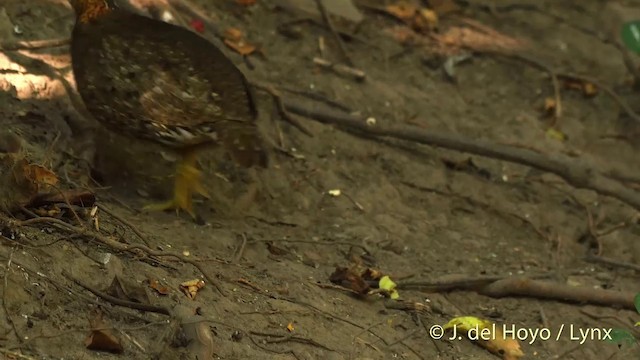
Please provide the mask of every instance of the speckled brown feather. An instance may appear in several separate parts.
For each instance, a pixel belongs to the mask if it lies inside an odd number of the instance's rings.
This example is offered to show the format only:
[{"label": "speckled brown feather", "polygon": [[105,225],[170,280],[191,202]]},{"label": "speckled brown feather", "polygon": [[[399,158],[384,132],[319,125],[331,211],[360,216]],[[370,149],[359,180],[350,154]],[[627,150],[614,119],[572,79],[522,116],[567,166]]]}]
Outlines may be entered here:
[{"label": "speckled brown feather", "polygon": [[178,149],[209,143],[221,143],[240,164],[246,166],[259,165],[266,166],[266,156],[255,122],[257,115],[253,96],[244,76],[220,50],[203,38],[183,28],[119,10],[107,8],[103,0],[72,0],[78,16],[72,35],[71,56],[77,87],[89,112],[99,121],[112,130],[131,136],[152,140]]}]

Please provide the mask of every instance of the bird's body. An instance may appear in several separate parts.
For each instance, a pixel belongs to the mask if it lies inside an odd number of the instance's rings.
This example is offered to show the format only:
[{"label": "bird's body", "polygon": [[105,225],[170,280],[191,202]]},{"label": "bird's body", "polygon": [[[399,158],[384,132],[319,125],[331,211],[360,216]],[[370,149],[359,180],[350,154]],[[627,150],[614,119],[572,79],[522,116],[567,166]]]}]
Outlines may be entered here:
[{"label": "bird's body", "polygon": [[[186,29],[110,7],[105,0],[70,0],[78,16],[72,35],[71,50],[73,69],[78,90],[89,112],[101,123],[115,132],[160,143],[183,154],[185,160],[178,168],[175,190],[190,198],[172,202],[165,207],[183,208],[190,212],[192,191],[205,193],[197,180],[199,174],[195,168],[195,150],[206,145],[221,144],[239,164],[246,166],[266,166],[266,156],[255,122],[257,114],[253,96],[244,76],[220,50],[208,41]],[[181,175],[184,180],[179,184]]]}]

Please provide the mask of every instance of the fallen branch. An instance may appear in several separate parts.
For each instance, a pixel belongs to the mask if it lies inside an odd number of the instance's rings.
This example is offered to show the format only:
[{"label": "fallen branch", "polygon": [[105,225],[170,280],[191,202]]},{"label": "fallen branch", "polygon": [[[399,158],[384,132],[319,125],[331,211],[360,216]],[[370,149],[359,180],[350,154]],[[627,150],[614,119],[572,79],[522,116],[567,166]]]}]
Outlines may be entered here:
[{"label": "fallen branch", "polygon": [[390,126],[370,125],[366,123],[363,117],[349,114],[303,99],[282,98],[282,102],[288,111],[323,123],[337,125],[351,132],[379,137],[389,137],[478,155],[528,166],[558,175],[576,188],[589,189],[604,195],[615,198],[633,207],[640,210],[640,193],[629,188],[617,180],[608,176],[606,172],[601,172],[590,166],[586,160],[577,158],[571,158],[562,154],[553,154],[553,157],[544,155],[531,150],[463,137],[457,135],[424,130],[418,127],[406,126],[402,127]]},{"label": "fallen branch", "polygon": [[482,288],[479,292],[484,295],[498,298],[516,295],[546,299],[550,299],[581,303],[626,308],[624,309],[635,310],[634,300],[635,292],[628,292],[600,289],[589,287],[580,287],[546,281],[541,281],[520,277],[514,277],[497,281]]},{"label": "fallen branch", "polygon": [[[520,296],[580,303],[601,305],[635,310],[634,299],[636,293],[575,286],[544,280],[536,280],[532,277],[510,276],[505,277],[495,276],[467,277],[456,275],[430,281],[410,282],[398,282],[398,289],[417,289],[430,292],[445,292],[457,290],[471,290],[483,295],[498,298],[513,296]],[[541,274],[538,278],[548,277],[548,274]]]},{"label": "fallen branch", "polygon": [[97,290],[93,288],[79,279],[73,277],[65,271],[63,270],[62,274],[69,279],[81,287],[87,290],[102,299],[115,305],[126,307],[136,310],[148,312],[152,312],[166,315],[171,316],[172,314],[170,310],[164,307],[123,300],[105,293]]}]

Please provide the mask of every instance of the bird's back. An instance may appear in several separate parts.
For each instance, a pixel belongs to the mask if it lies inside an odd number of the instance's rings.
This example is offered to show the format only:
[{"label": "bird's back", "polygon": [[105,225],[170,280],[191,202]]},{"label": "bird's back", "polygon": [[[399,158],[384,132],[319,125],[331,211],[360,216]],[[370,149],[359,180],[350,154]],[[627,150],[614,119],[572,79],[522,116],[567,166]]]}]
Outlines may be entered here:
[{"label": "bird's back", "polygon": [[255,122],[257,115],[253,96],[244,76],[220,50],[208,41],[186,29],[116,9],[110,9],[84,20],[79,16],[73,31],[71,50],[73,68],[77,86],[87,108],[97,120],[115,131],[160,142],[178,148],[211,141],[223,143],[231,153],[258,152],[256,160],[236,159],[248,166],[265,161]]}]

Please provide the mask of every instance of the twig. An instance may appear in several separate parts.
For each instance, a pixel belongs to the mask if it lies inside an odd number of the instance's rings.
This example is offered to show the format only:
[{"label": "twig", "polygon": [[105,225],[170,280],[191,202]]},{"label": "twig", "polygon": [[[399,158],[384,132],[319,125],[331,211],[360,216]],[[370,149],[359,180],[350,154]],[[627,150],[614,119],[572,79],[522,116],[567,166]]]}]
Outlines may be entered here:
[{"label": "twig", "polygon": [[139,303],[120,299],[97,290],[80,280],[71,276],[70,274],[63,270],[62,275],[66,277],[70,280],[104,300],[109,302],[115,305],[126,307],[136,310],[151,312],[172,316],[172,314],[170,310],[164,307],[156,306],[148,304]]},{"label": "twig", "polygon": [[0,348],[0,353],[7,355],[6,359],[18,359],[31,360],[35,360],[35,358],[16,352],[12,351],[2,348]]},{"label": "twig", "polygon": [[354,63],[349,56],[345,46],[339,34],[336,30],[324,5],[323,0],[316,0],[316,4],[324,22],[334,38],[337,44],[344,62],[353,67]]},{"label": "twig", "polygon": [[253,243],[264,242],[277,242],[300,243],[306,243],[316,245],[326,245],[330,246],[341,245],[345,245],[360,248],[368,254],[372,254],[367,247],[363,245],[355,243],[342,241],[316,241],[312,240],[290,239],[256,239],[254,240],[249,240],[248,242],[249,244]]},{"label": "twig", "polygon": [[18,331],[15,323],[11,315],[13,313],[9,311],[7,304],[7,296],[10,288],[8,284],[8,279],[13,259],[13,256],[15,249],[14,247],[11,252],[7,261],[6,268],[3,281],[4,285],[3,298],[3,304],[2,304],[5,315],[7,321],[11,326],[19,342],[23,342],[23,338]]},{"label": "twig", "polygon": [[592,263],[598,263],[611,266],[616,267],[634,270],[636,271],[640,271],[640,265],[624,262],[623,262],[605,257],[599,256],[590,253],[583,259],[586,261]]},{"label": "twig", "polygon": [[143,241],[146,246],[151,247],[150,243],[149,242],[141,231],[138,230],[137,227],[132,224],[132,223],[120,216],[115,213],[103,204],[99,204],[97,208],[101,209],[107,214],[122,223],[128,227]]},{"label": "twig", "polygon": [[0,51],[6,51],[29,50],[57,47],[68,45],[70,42],[70,38],[63,38],[61,39],[38,40],[34,41],[26,41],[12,42],[0,43]]},{"label": "twig", "polygon": [[200,271],[207,281],[215,287],[221,295],[226,296],[215,280],[207,274],[202,267],[196,260],[188,258],[178,253],[162,251],[157,251],[143,245],[129,245],[118,242],[107,237],[97,232],[83,228],[71,225],[58,219],[47,217],[37,217],[31,219],[14,222],[19,226],[26,226],[41,223],[47,223],[63,230],[90,237],[97,240],[103,244],[119,251],[125,252],[136,253],[136,250],[140,250],[150,256],[165,257],[173,257],[182,262],[190,264]]},{"label": "twig", "polygon": [[364,81],[366,78],[366,73],[359,69],[341,64],[333,63],[323,58],[317,57],[313,57],[313,63],[321,67],[329,69],[340,75],[344,75],[352,77],[358,81]]},{"label": "twig", "polygon": [[[531,65],[549,73],[551,75],[555,75],[556,78],[563,78],[576,81],[592,83],[593,84],[606,93],[633,119],[638,122],[640,122],[640,115],[637,113],[621,98],[611,88],[600,81],[592,77],[580,75],[568,72],[558,71],[545,64],[541,61],[525,55],[517,53],[504,53],[492,52],[492,54],[498,55],[506,57],[510,57],[521,60]],[[557,86],[554,82],[554,87]]]},{"label": "twig", "polygon": [[282,335],[278,334],[266,333],[254,331],[250,331],[249,333],[256,336],[269,337],[264,341],[267,343],[272,343],[295,342],[312,345],[323,349],[329,351],[335,352],[336,351],[311,339],[301,337],[292,335]]},{"label": "twig", "polygon": [[244,254],[246,247],[248,241],[246,236],[243,232],[241,235],[242,241],[238,249],[234,258],[234,263],[239,263],[244,255]]},{"label": "twig", "polygon": [[310,131],[288,112],[283,102],[283,98],[280,92],[272,86],[268,84],[264,84],[253,82],[252,85],[257,88],[261,89],[267,92],[271,95],[275,101],[279,112],[283,119],[288,122],[302,132],[311,137],[313,137],[313,135]]}]

